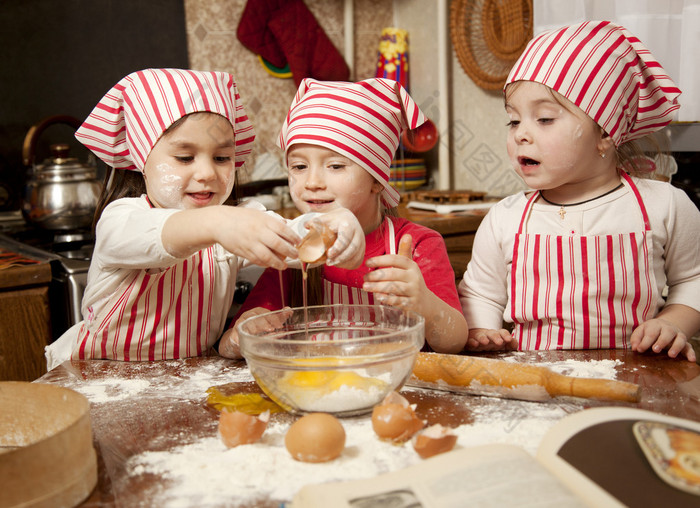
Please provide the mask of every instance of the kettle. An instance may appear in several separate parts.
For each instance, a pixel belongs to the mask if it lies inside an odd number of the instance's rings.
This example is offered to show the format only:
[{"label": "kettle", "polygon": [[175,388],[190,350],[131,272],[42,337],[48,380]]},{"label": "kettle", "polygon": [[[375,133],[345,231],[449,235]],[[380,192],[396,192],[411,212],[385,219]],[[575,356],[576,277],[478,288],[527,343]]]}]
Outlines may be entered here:
[{"label": "kettle", "polygon": [[57,115],[45,119],[31,127],[25,137],[23,147],[23,160],[28,169],[28,176],[22,204],[22,213],[26,221],[39,227],[50,230],[72,230],[90,228],[101,191],[102,185],[98,179],[96,162],[92,153],[86,164],[75,158],[69,156],[69,145],[62,143],[50,145],[51,156],[41,164],[35,164],[35,151],[38,138],[45,129],[51,125],[61,123],[67,124],[77,129],[81,124],[75,117],[64,115]]}]

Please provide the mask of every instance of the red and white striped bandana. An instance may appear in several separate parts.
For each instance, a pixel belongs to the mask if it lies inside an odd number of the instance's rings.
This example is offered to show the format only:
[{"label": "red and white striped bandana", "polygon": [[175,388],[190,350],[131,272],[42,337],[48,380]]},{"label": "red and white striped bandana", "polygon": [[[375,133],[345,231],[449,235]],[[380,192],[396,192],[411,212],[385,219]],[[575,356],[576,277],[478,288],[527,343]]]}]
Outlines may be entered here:
[{"label": "red and white striped bandana", "polygon": [[293,144],[304,143],[322,146],[344,155],[364,168],[384,186],[382,197],[387,207],[396,206],[400,199],[399,193],[389,184],[390,169],[403,129],[413,129],[425,122],[425,117],[408,93],[398,82],[388,79],[378,78],[355,82],[322,82],[307,77],[301,83],[282,127],[277,145],[286,152]]},{"label": "red and white striped bandana", "polygon": [[132,73],[120,80],[100,101],[76,133],[76,138],[110,166],[118,169],[143,171],[146,159],[163,132],[176,121],[188,114],[196,112],[212,112],[226,117],[234,128],[236,169],[240,167],[251,152],[255,135],[253,127],[246,114],[232,75],[221,72],[207,72],[177,69],[147,69]]},{"label": "red and white striped bandana", "polygon": [[505,85],[521,80],[537,82],[546,85],[571,101],[584,111],[611,136],[616,146],[659,130],[671,122],[674,111],[680,107],[676,100],[681,92],[649,51],[639,40],[623,27],[607,21],[589,21],[542,33],[531,40],[511,71]]}]

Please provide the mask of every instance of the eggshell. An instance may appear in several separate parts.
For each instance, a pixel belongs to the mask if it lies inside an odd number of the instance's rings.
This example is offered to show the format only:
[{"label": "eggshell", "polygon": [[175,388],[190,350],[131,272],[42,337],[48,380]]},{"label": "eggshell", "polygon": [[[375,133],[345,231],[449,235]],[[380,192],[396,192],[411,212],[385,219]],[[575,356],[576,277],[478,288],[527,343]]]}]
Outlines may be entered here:
[{"label": "eggshell", "polygon": [[267,426],[269,420],[270,412],[266,411],[258,416],[251,415],[237,411],[230,411],[223,409],[220,414],[218,430],[222,440],[226,446],[230,448],[244,444],[250,444],[258,441],[262,436]]},{"label": "eggshell", "polygon": [[346,436],[345,431],[339,420],[330,414],[322,413],[312,413],[304,416],[291,425],[285,436],[285,446],[294,459],[304,462],[316,463],[329,461],[338,457],[344,449]]},{"label": "eggshell", "polygon": [[397,443],[403,442],[409,439],[418,431],[424,427],[425,422],[416,416],[414,408],[410,406],[405,398],[393,391],[386,397],[382,403],[374,407],[372,414],[372,426],[377,436],[381,439],[391,441]]},{"label": "eggshell", "polygon": [[326,261],[326,250],[331,247],[338,236],[326,225],[317,226],[314,223],[311,228],[298,247],[298,254],[300,262],[309,263],[318,263]]},{"label": "eggshell", "polygon": [[435,424],[427,428],[414,436],[413,441],[413,447],[420,457],[424,459],[442,453],[452,450],[455,445],[458,437],[448,429],[439,424]]}]

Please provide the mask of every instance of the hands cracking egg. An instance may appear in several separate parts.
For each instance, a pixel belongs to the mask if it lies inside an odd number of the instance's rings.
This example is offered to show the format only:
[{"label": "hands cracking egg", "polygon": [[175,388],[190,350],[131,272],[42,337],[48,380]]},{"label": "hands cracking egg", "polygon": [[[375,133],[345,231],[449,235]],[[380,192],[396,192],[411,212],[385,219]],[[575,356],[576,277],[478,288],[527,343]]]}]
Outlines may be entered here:
[{"label": "hands cracking egg", "polygon": [[326,261],[326,252],[333,244],[337,237],[336,233],[331,230],[326,224],[318,224],[310,221],[310,230],[302,240],[298,247],[298,254],[300,262],[309,263],[321,263]]}]

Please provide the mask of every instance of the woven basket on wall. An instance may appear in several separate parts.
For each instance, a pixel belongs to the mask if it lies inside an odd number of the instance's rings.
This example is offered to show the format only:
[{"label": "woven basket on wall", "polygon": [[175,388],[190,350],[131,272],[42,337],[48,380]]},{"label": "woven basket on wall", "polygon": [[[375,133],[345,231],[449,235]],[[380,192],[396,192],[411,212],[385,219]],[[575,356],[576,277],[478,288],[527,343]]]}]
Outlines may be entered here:
[{"label": "woven basket on wall", "polygon": [[480,87],[489,90],[496,90],[502,88],[512,66],[525,48],[532,35],[533,27],[532,0],[452,0],[450,8],[450,36],[458,59],[466,74]]}]

